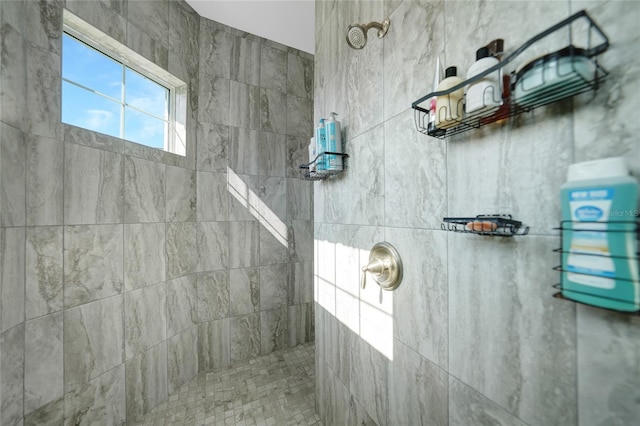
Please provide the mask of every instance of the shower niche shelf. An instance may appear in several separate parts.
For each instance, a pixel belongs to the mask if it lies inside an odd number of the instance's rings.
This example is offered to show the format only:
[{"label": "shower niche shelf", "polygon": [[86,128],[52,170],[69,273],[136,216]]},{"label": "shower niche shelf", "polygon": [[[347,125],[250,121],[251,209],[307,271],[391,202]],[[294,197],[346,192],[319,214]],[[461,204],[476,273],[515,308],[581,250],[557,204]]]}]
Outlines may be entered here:
[{"label": "shower niche shelf", "polygon": [[[560,247],[552,251],[559,254],[559,265],[552,269],[560,273],[560,282],[552,286],[558,291],[552,295],[556,298],[598,308],[622,313],[640,317],[640,302],[637,298],[633,301],[612,298],[602,287],[570,284],[563,279],[569,274],[575,274],[581,276],[587,282],[594,280],[601,280],[603,276],[591,270],[571,271],[563,267],[563,257],[574,255],[580,256],[584,259],[590,258],[600,263],[609,262],[612,266],[615,261],[631,262],[635,264],[636,269],[640,269],[640,218],[629,221],[609,221],[606,230],[601,229],[602,222],[584,222],[562,221],[560,227],[554,229],[560,231],[561,242]],[[619,234],[625,237],[629,236],[636,241],[637,252],[632,256],[619,256],[608,253],[586,253],[582,251],[571,251],[570,243],[565,240],[565,234],[568,230],[577,233],[583,233],[604,232],[608,234]],[[633,293],[633,287],[640,288],[640,281],[634,280],[629,277],[619,276],[607,276],[617,281],[616,285],[629,286],[629,291]]]},{"label": "shower niche shelf", "polygon": [[[347,160],[350,156],[344,153],[330,152],[329,151],[318,154],[314,160],[308,163],[299,165],[300,179],[310,181],[325,180],[340,175],[346,171],[347,167]],[[331,170],[311,171],[311,166],[317,163],[322,157],[330,155],[342,157],[342,169]]]},{"label": "shower niche shelf", "polygon": [[[532,110],[585,92],[596,91],[609,73],[598,64],[597,57],[609,48],[609,40],[605,34],[586,12],[582,10],[533,37],[492,67],[446,90],[429,93],[412,103],[415,124],[418,131],[429,136],[442,139],[496,122],[502,122],[509,118]],[[435,118],[428,107],[435,98],[448,95],[497,72],[499,76],[501,105],[491,110],[456,117],[446,116],[448,111],[465,111],[464,97],[458,101],[463,104],[447,105],[434,112],[447,121],[448,128],[436,128],[433,124]],[[569,44],[560,50],[537,58],[510,72],[507,71],[508,66],[536,43],[562,29],[567,31]],[[587,46],[580,48],[575,45],[578,33],[582,36],[579,40]],[[594,39],[600,42],[595,45]]]},{"label": "shower niche shelf", "polygon": [[490,215],[478,215],[474,217],[444,217],[441,226],[442,230],[454,232],[474,234],[486,236],[493,236],[510,237],[527,235],[529,231],[529,227],[524,225],[519,221],[513,219],[511,215],[499,214],[492,214]]}]

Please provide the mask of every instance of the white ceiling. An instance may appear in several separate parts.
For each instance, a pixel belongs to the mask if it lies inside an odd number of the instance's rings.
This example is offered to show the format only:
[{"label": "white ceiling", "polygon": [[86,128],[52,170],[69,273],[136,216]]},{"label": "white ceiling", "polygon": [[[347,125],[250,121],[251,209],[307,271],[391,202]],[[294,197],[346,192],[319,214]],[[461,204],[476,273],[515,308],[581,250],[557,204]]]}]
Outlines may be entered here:
[{"label": "white ceiling", "polygon": [[309,53],[314,53],[315,10],[315,0],[186,0],[201,16],[224,24],[237,29],[254,34]]}]

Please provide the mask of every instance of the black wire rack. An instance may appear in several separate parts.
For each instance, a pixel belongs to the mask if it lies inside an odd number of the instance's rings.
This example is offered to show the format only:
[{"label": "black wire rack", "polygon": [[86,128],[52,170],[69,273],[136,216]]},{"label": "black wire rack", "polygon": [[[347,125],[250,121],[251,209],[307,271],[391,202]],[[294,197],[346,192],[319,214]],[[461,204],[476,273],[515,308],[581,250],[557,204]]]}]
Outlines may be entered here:
[{"label": "black wire rack", "polygon": [[[317,155],[313,161],[303,164],[299,166],[300,179],[311,181],[324,180],[340,175],[345,172],[348,167],[347,160],[350,156],[346,153],[330,152],[326,151]],[[331,169],[317,170],[318,160],[322,160],[326,161],[325,156],[338,156],[342,157],[342,166],[339,168]],[[316,167],[312,167],[314,164]]]},{"label": "black wire rack", "polygon": [[474,217],[444,217],[441,226],[442,230],[454,232],[475,234],[486,236],[493,236],[512,237],[518,235],[527,235],[529,231],[529,226],[524,226],[522,222],[513,219],[511,215],[505,214],[491,214],[487,215],[478,215]]}]

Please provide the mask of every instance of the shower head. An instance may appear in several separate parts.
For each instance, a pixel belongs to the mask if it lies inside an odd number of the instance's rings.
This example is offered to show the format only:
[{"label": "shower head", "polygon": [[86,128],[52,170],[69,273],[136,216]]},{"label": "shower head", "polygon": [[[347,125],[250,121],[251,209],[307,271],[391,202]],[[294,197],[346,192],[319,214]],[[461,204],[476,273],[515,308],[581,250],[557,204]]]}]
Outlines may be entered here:
[{"label": "shower head", "polygon": [[390,19],[386,19],[381,23],[375,22],[371,22],[365,25],[363,24],[352,24],[347,29],[346,39],[349,46],[354,49],[363,49],[367,42],[367,34],[368,30],[373,28],[378,30],[378,38],[383,38],[387,33],[390,23]]}]

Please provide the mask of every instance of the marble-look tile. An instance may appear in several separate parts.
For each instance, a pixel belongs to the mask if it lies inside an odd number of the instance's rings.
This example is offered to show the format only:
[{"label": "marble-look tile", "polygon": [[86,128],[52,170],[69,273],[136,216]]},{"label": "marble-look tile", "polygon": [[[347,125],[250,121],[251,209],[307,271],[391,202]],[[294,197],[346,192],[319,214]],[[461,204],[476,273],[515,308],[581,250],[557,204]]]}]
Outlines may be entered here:
[{"label": "marble-look tile", "polygon": [[26,69],[26,94],[27,120],[30,134],[49,137],[61,140],[63,135],[61,120],[61,59],[60,55],[53,52],[43,50],[27,42],[26,47],[27,56]]},{"label": "marble-look tile", "polygon": [[228,219],[229,199],[227,175],[222,173],[197,172],[197,219],[204,222],[215,221],[225,221]]},{"label": "marble-look tile", "polygon": [[276,90],[283,92],[287,92],[287,52],[269,46],[264,42],[261,47],[260,76],[260,87]]},{"label": "marble-look tile", "polygon": [[198,321],[203,322],[221,319],[229,316],[230,303],[229,282],[229,271],[225,270],[198,274],[197,279],[197,301]]},{"label": "marble-look tile", "polygon": [[121,14],[110,8],[103,2],[95,2],[83,0],[65,0],[65,7],[78,16],[111,37],[122,43],[126,43],[127,21],[124,17],[126,13]]},{"label": "marble-look tile", "polygon": [[346,384],[351,383],[351,349],[353,346],[352,340],[358,339],[358,335],[353,333],[348,327],[335,317],[331,315],[327,315],[323,325],[327,347],[325,351],[325,359],[328,365],[336,375],[339,380]]},{"label": "marble-look tile", "polygon": [[66,226],[64,232],[64,306],[68,308],[121,293],[123,289],[124,261],[123,256],[123,225],[80,225],[78,226]]},{"label": "marble-look tile", "polygon": [[225,222],[198,222],[197,227],[197,268],[198,272],[221,270],[229,267],[229,223]]},{"label": "marble-look tile", "polygon": [[200,73],[199,80],[198,107],[198,117],[199,121],[209,123],[223,125],[229,125],[230,105],[230,80],[219,77],[209,77]]},{"label": "marble-look tile", "polygon": [[260,307],[260,293],[259,268],[242,268],[240,269],[231,269],[229,272],[229,298],[230,302],[229,315],[234,316],[243,315],[259,311]]},{"label": "marble-look tile", "polygon": [[64,159],[64,142],[57,140],[35,136],[28,139],[26,155],[27,184],[26,191],[26,225],[61,225],[63,221],[63,181]]},{"label": "marble-look tile", "polygon": [[313,203],[313,184],[310,182],[304,181],[298,178],[287,178],[286,185],[287,183],[287,220],[312,220],[313,218],[312,214],[314,206]]},{"label": "marble-look tile", "polygon": [[352,339],[351,356],[351,376],[350,390],[352,394],[362,405],[367,412],[378,425],[388,425],[388,399],[387,394],[389,387],[388,378],[389,360],[374,348],[364,341],[360,339]]},{"label": "marble-look tile", "polygon": [[220,320],[203,323],[198,323],[198,371],[205,371],[228,366],[230,365],[230,340],[229,327],[230,319],[226,318]]},{"label": "marble-look tile", "polygon": [[260,233],[260,224],[255,221],[247,222],[229,222],[229,268],[241,268],[254,266],[258,266],[259,260],[259,255],[260,241],[259,237]]},{"label": "marble-look tile", "polygon": [[22,420],[24,411],[24,389],[25,337],[25,327],[23,323],[0,334],[0,374],[2,378],[0,382],[0,391],[2,395],[0,402],[0,422],[7,425],[22,424]]},{"label": "marble-look tile", "polygon": [[260,266],[260,310],[266,310],[273,309],[287,305],[288,299],[287,264],[274,264],[276,265]]},{"label": "marble-look tile", "polygon": [[295,96],[313,99],[313,86],[314,64],[313,60],[289,53],[288,57],[287,82],[287,93]]},{"label": "marble-look tile", "polygon": [[[288,235],[285,235],[265,223],[266,224],[260,224],[259,245],[260,249],[259,255],[260,259],[260,264],[261,266],[283,263],[289,261],[288,246]],[[285,228],[283,225],[283,232]],[[287,228],[287,234],[288,234],[288,226]]]},{"label": "marble-look tile", "polygon": [[282,134],[286,134],[287,126],[286,93],[273,90],[262,88],[260,90],[260,130],[271,132]]},{"label": "marble-look tile", "polygon": [[140,29],[132,22],[127,23],[126,40],[127,41],[126,46],[145,58],[164,69],[168,69],[169,63],[169,51],[167,45],[152,37]]},{"label": "marble-look tile", "polygon": [[125,157],[124,174],[124,223],[150,222],[161,222],[165,220],[165,182],[166,174],[165,165],[128,156]]},{"label": "marble-look tile", "polygon": [[452,376],[449,376],[449,424],[453,426],[465,426],[469,425],[490,426],[525,426],[525,423],[515,417],[487,398],[458,380]]},{"label": "marble-look tile", "polygon": [[64,402],[65,400],[63,396],[48,403],[43,405],[25,416],[24,421],[24,426],[56,426],[64,424]]},{"label": "marble-look tile", "polygon": [[231,80],[230,85],[230,94],[229,125],[249,129],[260,129],[260,109],[261,103],[260,92],[260,88]]},{"label": "marble-look tile", "polygon": [[[64,425],[69,426],[83,424],[107,424],[117,426],[122,426],[126,424],[126,406],[137,404],[140,399],[133,395],[129,398],[125,384],[125,364],[120,364],[102,375],[65,394],[64,403],[65,421]],[[127,376],[134,376],[137,371],[131,371],[127,368]],[[131,361],[127,367],[133,367],[136,359]],[[146,391],[152,392],[153,388]]]},{"label": "marble-look tile", "polygon": [[129,360],[133,357],[164,341],[167,335],[166,298],[165,284],[163,283],[125,293],[125,343],[126,359]]},{"label": "marble-look tile", "polygon": [[146,224],[124,224],[124,284],[127,291],[164,281],[165,279],[166,262],[165,247],[165,223],[148,223]]},{"label": "marble-look tile", "polygon": [[186,2],[169,2],[168,40],[168,44],[171,50],[175,53],[182,56],[187,64],[196,72],[199,68],[200,50],[199,46],[200,36],[200,15],[195,12]]},{"label": "marble-look tile", "polygon": [[52,401],[62,397],[64,392],[63,377],[63,314],[61,312],[37,318],[26,322],[25,327],[24,390],[24,410],[27,414]]},{"label": "marble-look tile", "polygon": [[166,171],[166,219],[168,222],[179,221],[195,221],[196,217],[196,171],[171,166],[167,166]]},{"label": "marble-look tile", "polygon": [[[444,37],[444,14],[445,2],[419,1],[421,2],[402,2],[389,17],[392,23],[393,30],[388,32],[383,44],[384,56],[384,119],[386,120],[404,111],[409,107],[411,102],[433,91],[431,84],[435,70],[436,58],[440,58],[441,64],[445,60]],[[424,28],[429,28],[429,36],[425,37]],[[491,38],[486,38],[479,46],[488,42]],[[426,139],[425,143],[438,143]],[[464,72],[459,68],[459,73]]]},{"label": "marble-look tile", "polygon": [[227,172],[227,158],[229,147],[229,127],[225,125],[217,125],[204,122],[198,122],[197,129],[197,167],[198,171],[207,171],[221,173]]},{"label": "marble-look tile", "polygon": [[125,368],[126,370],[125,386],[126,390],[126,419],[133,419],[139,418],[168,397],[167,356],[167,347],[165,342],[162,343],[139,355],[134,358],[127,360]]},{"label": "marble-look tile", "polygon": [[255,189],[258,187],[260,178],[257,176],[239,175],[229,168],[228,179],[229,205],[229,221],[249,221],[259,219],[257,207],[259,207],[258,198]]},{"label": "marble-look tile", "polygon": [[[345,151],[351,155],[348,165],[347,179],[338,179],[332,182],[325,182],[314,191],[315,200],[320,202],[314,206],[314,212],[316,219],[320,218],[332,223],[342,223],[368,225],[382,225],[385,218],[385,210],[381,206],[386,205],[386,196],[385,191],[386,183],[385,168],[379,166],[384,157],[385,143],[383,126],[377,126],[372,130],[347,142]],[[398,192],[394,189],[394,194]]]},{"label": "marble-look tile", "polygon": [[386,228],[387,241],[393,245],[401,256],[404,266],[402,283],[393,293],[394,337],[422,356],[445,370],[448,368],[448,353],[447,349],[448,335],[447,326],[448,322],[447,261],[447,232],[414,229]]},{"label": "marble-look tile", "polygon": [[322,306],[329,314],[336,315],[336,264],[335,260],[336,256],[336,246],[331,237],[331,231],[329,225],[318,223],[315,224],[314,253],[314,300]]},{"label": "marble-look tile", "polygon": [[231,171],[239,175],[259,175],[261,158],[259,149],[261,136],[260,132],[243,128],[231,127],[230,132],[229,161],[229,167]]},{"label": "marble-look tile", "polygon": [[449,377],[446,370],[440,368],[435,364],[430,362],[403,344],[396,341],[394,345],[394,353],[393,362],[389,370],[389,386],[389,424],[397,424],[404,423],[409,424],[448,425],[448,407],[449,392],[448,385]]},{"label": "marble-look tile", "polygon": [[578,357],[577,361],[578,381],[578,418],[585,424],[593,425],[614,424],[634,424],[640,416],[640,371],[637,367],[640,357],[640,332],[637,319],[616,313],[578,305],[577,338]]},{"label": "marble-look tile", "polygon": [[26,150],[25,137],[22,131],[0,122],[0,130],[2,133],[2,138],[0,141],[0,226],[24,226],[26,217]]},{"label": "marble-look tile", "polygon": [[200,72],[208,76],[225,78],[229,79],[231,74],[232,54],[232,50],[235,47],[236,37],[225,31],[213,28],[210,20],[201,17],[200,32]]},{"label": "marble-look tile", "polygon": [[313,301],[313,261],[306,261],[304,262],[294,262],[288,264],[288,304],[293,305],[303,303],[309,303]]},{"label": "marble-look tile", "polygon": [[375,422],[369,415],[356,398],[351,394],[349,401],[349,417],[348,424],[354,425],[356,424],[360,426],[378,426]]},{"label": "marble-look tile", "polygon": [[151,6],[145,2],[127,2],[127,14],[128,22],[133,22],[151,37],[168,46],[169,44],[169,8],[170,2],[163,0],[158,1],[154,1]]},{"label": "marble-look tile", "polygon": [[287,319],[288,323],[287,328],[287,341],[289,347],[293,347],[298,345],[304,343],[304,332],[302,328],[305,322],[301,318],[301,305],[297,305],[289,305],[287,308]]},{"label": "marble-look tile", "polygon": [[327,368],[327,374],[325,381],[327,399],[323,416],[323,423],[329,425],[347,425],[349,420],[349,391],[345,386],[335,375],[330,368]]},{"label": "marble-look tile", "polygon": [[198,373],[198,361],[197,342],[198,338],[197,327],[194,326],[167,340],[168,393],[171,394],[178,390],[183,385],[193,378]]},{"label": "marble-look tile", "polygon": [[0,228],[0,302],[1,331],[5,331],[15,326],[24,321],[25,317],[25,284],[26,280],[25,271],[25,266],[26,262],[24,249],[26,242],[26,235],[25,228]]},{"label": "marble-look tile", "polygon": [[310,136],[303,136],[305,137],[290,135],[286,135],[286,142],[285,173],[286,177],[300,179],[300,171],[299,167],[301,164],[305,164],[309,162],[308,155],[308,146],[310,142]]},{"label": "marble-look tile", "polygon": [[33,318],[62,310],[63,306],[63,227],[32,227],[27,229],[26,240],[26,274],[25,278],[26,286],[26,300],[25,311],[27,320]]},{"label": "marble-look tile", "polygon": [[199,246],[196,239],[196,235],[198,227],[195,223],[185,222],[179,222],[177,223],[168,223],[166,226],[166,265],[167,267],[166,278],[171,279],[196,272],[198,262]]},{"label": "marble-look tile", "polygon": [[286,195],[286,182],[285,178],[279,177],[263,177],[261,176],[257,182],[257,186],[249,189],[253,192],[253,197],[257,196],[260,200],[250,199],[250,203],[254,210],[260,222],[271,228],[275,228],[284,237],[284,229],[283,221],[285,220],[287,212]]},{"label": "marble-look tile", "polygon": [[[385,172],[384,180],[385,194],[385,223],[390,226],[417,227],[439,229],[442,218],[447,214],[447,145],[437,142],[425,141],[423,136],[414,130],[413,111],[408,111],[385,123],[384,129],[385,135],[384,166]],[[406,171],[411,171],[411,184],[406,184]],[[412,151],[412,155],[405,154]],[[401,145],[402,149],[397,148]]]},{"label": "marble-look tile", "polygon": [[267,354],[277,350],[286,348],[288,343],[288,323],[287,314],[288,310],[286,306],[277,309],[269,310],[260,312],[260,328],[261,350],[261,354]]},{"label": "marble-look tile", "polygon": [[308,144],[308,139],[313,136],[313,101],[309,99],[293,96],[287,96],[287,124],[286,135],[299,136],[307,139],[307,146]]},{"label": "marble-look tile", "polygon": [[198,294],[196,290],[196,275],[194,274],[175,279],[166,283],[167,322],[167,337],[173,336],[189,328],[191,328],[198,322]]},{"label": "marble-look tile", "polygon": [[63,124],[64,134],[64,141],[67,143],[71,143],[99,149],[116,153],[123,153],[125,141],[119,138],[67,124]]},{"label": "marble-look tile", "polygon": [[49,0],[38,2],[26,2],[26,26],[30,29],[26,34],[27,40],[34,45],[57,54],[61,54],[61,45],[60,40],[62,32],[63,21],[62,19],[64,2],[60,0]]},{"label": "marble-look tile", "polygon": [[234,317],[230,318],[229,330],[230,328],[230,359],[231,363],[257,356],[260,352],[261,347],[260,330],[260,313],[255,313],[242,316]]},{"label": "marble-look tile", "polygon": [[259,40],[255,40],[250,37],[242,36],[235,36],[233,47],[231,54],[231,79],[256,86],[260,85],[260,73],[261,45]]},{"label": "marble-look tile", "polygon": [[66,225],[84,224],[121,223],[123,215],[123,157],[119,154],[73,144],[66,143],[65,148],[64,187],[64,219]]},{"label": "marble-look tile", "polygon": [[276,134],[268,132],[261,132],[258,147],[257,146],[260,160],[258,166],[258,171],[261,176],[272,176],[285,177],[286,137],[284,134]]},{"label": "marble-look tile", "polygon": [[110,370],[124,361],[123,347],[124,336],[123,295],[113,297],[90,303],[64,311],[64,376],[65,392],[69,392]]},{"label": "marble-look tile", "polygon": [[313,261],[313,222],[309,220],[293,220],[288,235],[290,261]]},{"label": "marble-look tile", "polygon": [[[465,234],[448,233],[448,252],[457,254],[448,258],[449,326],[449,373],[476,390],[528,424],[546,424],[551,423],[572,424],[576,423],[576,350],[575,307],[571,304],[551,297],[557,275],[551,268],[557,260],[552,250],[557,243],[556,238],[527,235],[526,239],[493,239]],[[542,388],[559,390],[555,392],[539,392]]]},{"label": "marble-look tile", "polygon": [[24,8],[24,2],[4,2],[0,3],[5,10],[12,6],[13,11],[7,13],[6,23],[3,16],[1,29],[3,41],[0,46],[0,64],[3,83],[0,87],[0,119],[2,123],[2,132],[5,136],[5,124],[26,131],[27,121],[26,83],[27,79],[26,66],[26,42],[24,38],[24,23],[26,15]]}]

